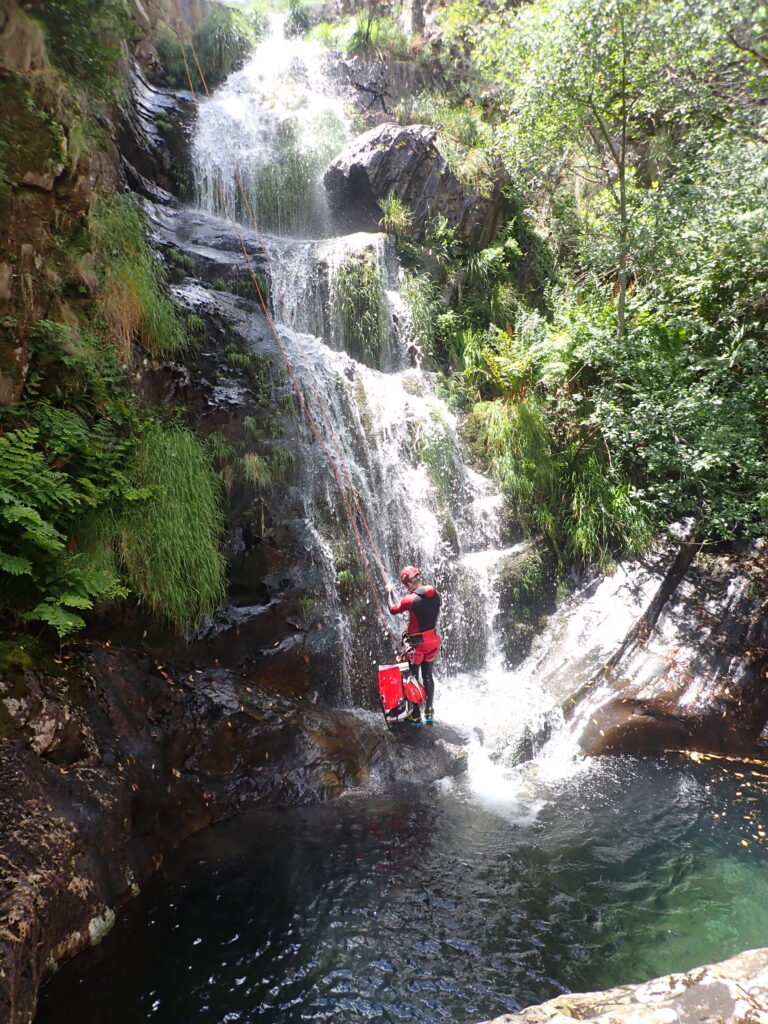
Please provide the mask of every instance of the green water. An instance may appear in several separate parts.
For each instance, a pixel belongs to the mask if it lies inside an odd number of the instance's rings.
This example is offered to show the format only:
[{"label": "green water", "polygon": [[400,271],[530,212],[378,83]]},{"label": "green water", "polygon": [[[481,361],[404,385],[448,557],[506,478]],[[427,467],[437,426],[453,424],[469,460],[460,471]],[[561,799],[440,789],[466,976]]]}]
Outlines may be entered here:
[{"label": "green water", "polygon": [[319,807],[262,811],[205,830],[169,859],[104,943],[65,967],[44,990],[37,1024],[138,1024],[151,1021],[166,1024],[292,1024],[307,1021],[382,1022],[407,1021],[465,1023],[488,1019],[566,991],[602,988],[686,969],[768,943],[768,927],[759,910],[768,903],[768,862],[762,828],[768,797],[768,777],[722,762],[694,763],[680,759],[605,759],[567,781],[526,786],[527,796],[498,814],[481,807],[467,786],[421,787]]}]

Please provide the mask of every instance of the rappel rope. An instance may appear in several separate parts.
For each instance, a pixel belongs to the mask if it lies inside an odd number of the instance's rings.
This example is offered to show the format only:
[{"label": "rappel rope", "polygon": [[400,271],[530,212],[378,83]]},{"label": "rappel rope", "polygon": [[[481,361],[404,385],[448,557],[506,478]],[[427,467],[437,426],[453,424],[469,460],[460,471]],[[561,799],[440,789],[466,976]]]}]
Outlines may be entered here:
[{"label": "rappel rope", "polygon": [[[316,441],[326,456],[337,483],[346,514],[354,535],[369,588],[377,611],[396,652],[400,645],[398,638],[386,619],[378,588],[372,574],[368,555],[358,521],[358,516],[370,544],[370,551],[386,584],[388,574],[353,482],[340,445],[334,438],[334,429],[321,394],[311,381],[311,387],[336,456],[330,450],[309,407],[289,356],[269,309],[238,223],[228,204],[221,179],[216,177],[221,204],[236,235],[263,314],[283,360],[300,407]],[[255,235],[265,253],[267,266],[272,266],[268,250],[264,245],[249,198],[238,171],[235,170],[235,180],[242,199],[247,209]],[[181,49],[187,79],[194,104],[199,112],[199,104],[183,41]],[[189,46],[206,96],[210,101],[211,95],[193,43],[190,31]],[[298,333],[292,324],[286,324],[294,337],[298,342]],[[176,33],[181,42],[182,38],[177,22]]]}]

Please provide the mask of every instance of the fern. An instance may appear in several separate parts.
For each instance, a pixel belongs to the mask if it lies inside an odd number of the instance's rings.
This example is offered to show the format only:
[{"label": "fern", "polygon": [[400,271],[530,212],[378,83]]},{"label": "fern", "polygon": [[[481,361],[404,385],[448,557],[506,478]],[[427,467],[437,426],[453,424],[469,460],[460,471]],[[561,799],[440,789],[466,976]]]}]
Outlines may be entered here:
[{"label": "fern", "polygon": [[23,621],[41,621],[52,627],[57,633],[61,640],[68,635],[81,629],[86,623],[80,616],[68,611],[59,604],[46,601],[39,604],[31,611],[23,613],[22,617]]},{"label": "fern", "polygon": [[[82,419],[63,410],[45,409],[40,418],[46,429],[30,426],[5,433],[0,440],[0,609],[26,622],[42,622],[53,628],[61,639],[83,626],[83,620],[73,609],[88,610],[95,600],[115,591],[116,582],[103,573],[88,572],[81,557],[70,549],[69,540],[78,516],[87,508],[91,509],[109,499],[113,488],[100,489],[89,479],[76,480],[62,469],[76,457],[85,454],[71,448],[78,444],[93,455],[92,444]],[[56,456],[50,464],[44,444],[49,444]]]},{"label": "fern", "polygon": [[4,572],[16,576],[20,575],[31,574],[32,570],[32,562],[23,556],[8,554],[0,550],[0,572]]}]

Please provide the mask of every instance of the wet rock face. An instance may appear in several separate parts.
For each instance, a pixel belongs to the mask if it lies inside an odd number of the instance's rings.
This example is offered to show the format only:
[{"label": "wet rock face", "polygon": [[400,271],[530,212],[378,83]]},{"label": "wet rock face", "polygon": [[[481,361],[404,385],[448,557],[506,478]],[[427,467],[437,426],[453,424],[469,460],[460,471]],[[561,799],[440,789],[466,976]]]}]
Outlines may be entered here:
[{"label": "wet rock face", "polygon": [[436,128],[424,125],[403,126],[386,122],[361,135],[336,157],[325,174],[324,181],[331,209],[340,228],[345,231],[377,231],[382,212],[379,202],[393,193],[407,205],[412,215],[412,237],[423,242],[437,214],[444,216],[460,241],[471,247],[483,246],[492,240],[503,212],[501,197],[485,198],[463,187],[435,146]]},{"label": "wet rock face", "polygon": [[311,802],[331,797],[367,779],[369,763],[382,759],[382,728],[344,712],[334,712],[299,698],[292,699],[265,688],[262,680],[218,669],[184,671],[138,653],[96,647],[63,661],[59,675],[45,679],[26,671],[4,680],[0,708],[0,829],[3,839],[0,863],[0,1020],[5,1024],[27,1024],[33,1018],[38,985],[52,964],[71,956],[98,938],[170,848],[198,828],[248,807],[264,804]]},{"label": "wet rock face", "polygon": [[588,754],[619,753],[654,750],[691,751],[765,759],[768,754],[768,622],[764,607],[768,574],[768,548],[763,542],[745,551],[699,553],[685,565],[679,554],[649,611],[634,628],[601,675],[600,685],[607,683],[613,691],[589,709],[581,743]]},{"label": "wet rock face", "polygon": [[756,1024],[768,1020],[768,948],[744,952],[719,964],[697,968],[683,974],[674,974],[635,986],[623,986],[602,992],[563,995],[537,1006],[530,1007],[519,1013],[505,1015],[485,1024],[543,1024],[578,1020],[586,1024],[660,1024],[665,1021],[680,1024]]},{"label": "wet rock face", "polygon": [[126,71],[126,99],[118,110],[115,131],[115,140],[120,153],[121,168],[127,182],[134,191],[156,203],[170,205],[176,197],[187,202],[192,196],[192,175],[189,157],[189,139],[196,113],[196,105],[191,95],[154,88],[147,80],[137,64],[131,64]]},{"label": "wet rock face", "polygon": [[386,58],[378,60],[369,60],[359,54],[348,55],[334,54],[329,63],[328,71],[346,101],[355,105],[369,127],[392,120],[392,107],[403,98],[427,91],[445,88],[444,75],[437,64],[433,65],[420,61]]},{"label": "wet rock face", "polygon": [[506,664],[511,667],[518,665],[529,652],[533,640],[540,630],[544,615],[555,610],[555,584],[556,576],[552,556],[528,543],[520,552],[501,560],[495,586],[499,602],[499,609],[495,627],[500,637]]}]

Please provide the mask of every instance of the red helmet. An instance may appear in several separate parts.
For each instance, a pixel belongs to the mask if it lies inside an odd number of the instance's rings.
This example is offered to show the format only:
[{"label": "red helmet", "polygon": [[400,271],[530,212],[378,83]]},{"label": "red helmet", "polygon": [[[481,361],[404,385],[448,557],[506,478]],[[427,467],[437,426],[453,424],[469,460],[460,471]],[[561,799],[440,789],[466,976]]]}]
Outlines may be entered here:
[{"label": "red helmet", "polygon": [[414,566],[406,566],[400,571],[399,578],[401,583],[405,584],[413,582],[419,577],[421,576],[421,570]]}]

